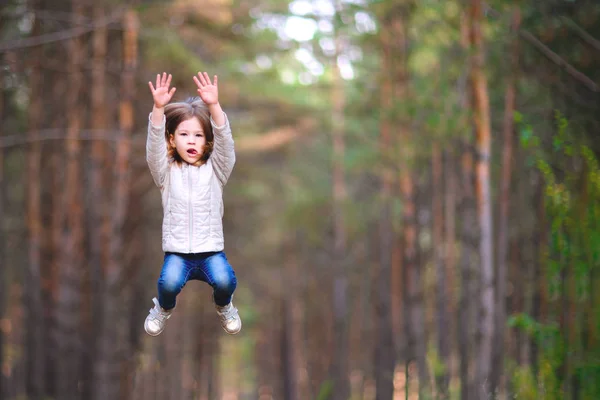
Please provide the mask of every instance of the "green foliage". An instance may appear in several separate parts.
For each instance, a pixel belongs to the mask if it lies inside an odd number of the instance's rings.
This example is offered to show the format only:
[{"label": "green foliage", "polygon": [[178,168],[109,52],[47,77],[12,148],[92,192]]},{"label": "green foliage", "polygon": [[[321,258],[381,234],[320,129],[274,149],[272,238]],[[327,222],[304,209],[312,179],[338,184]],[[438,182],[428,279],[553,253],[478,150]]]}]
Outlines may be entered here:
[{"label": "green foliage", "polygon": [[515,389],[513,395],[515,399],[532,400],[544,399],[553,400],[560,400],[565,398],[564,393],[560,387],[556,372],[551,363],[542,361],[539,372],[536,376],[532,370],[531,366],[519,366],[514,370],[512,380],[512,385]]},{"label": "green foliage", "polygon": [[433,343],[430,343],[427,353],[427,360],[430,370],[435,378],[440,377],[448,373],[448,366],[444,364],[443,360],[440,359],[437,346]]},{"label": "green foliage", "polygon": [[[522,114],[515,114],[521,146],[528,151],[529,160],[538,170],[543,180],[545,211],[549,229],[544,257],[544,272],[547,278],[548,292],[552,307],[550,319],[543,323],[523,314],[513,315],[509,320],[509,325],[521,330],[534,339],[540,350],[537,377],[528,366],[517,368],[512,376],[517,398],[563,398],[561,390],[570,385],[573,379],[577,379],[581,389],[590,398],[600,398],[600,390],[596,382],[600,376],[600,349],[587,348],[590,339],[585,337],[596,333],[588,327],[598,325],[600,315],[589,311],[596,305],[590,297],[593,281],[599,267],[600,227],[600,217],[598,206],[600,199],[599,181],[600,171],[597,157],[588,145],[582,142],[574,133],[565,117],[555,112],[556,133],[547,144],[535,135],[531,125],[525,123]],[[569,304],[573,304],[568,313],[576,312],[567,319],[559,319],[559,315],[564,314]],[[593,337],[593,343],[599,338]]]},{"label": "green foliage", "polygon": [[317,400],[325,400],[330,399],[333,392],[333,382],[330,380],[325,380],[321,385],[319,389],[319,391],[317,395]]},{"label": "green foliage", "polygon": [[565,344],[559,327],[557,323],[543,324],[538,322],[526,314],[517,314],[510,317],[508,322],[509,326],[520,329],[534,340],[541,352],[538,362],[540,367],[536,376],[533,371],[531,366],[518,366],[513,372],[512,380],[516,398],[533,399],[545,398],[557,400],[562,398],[560,385],[559,368],[564,361],[565,351]]}]

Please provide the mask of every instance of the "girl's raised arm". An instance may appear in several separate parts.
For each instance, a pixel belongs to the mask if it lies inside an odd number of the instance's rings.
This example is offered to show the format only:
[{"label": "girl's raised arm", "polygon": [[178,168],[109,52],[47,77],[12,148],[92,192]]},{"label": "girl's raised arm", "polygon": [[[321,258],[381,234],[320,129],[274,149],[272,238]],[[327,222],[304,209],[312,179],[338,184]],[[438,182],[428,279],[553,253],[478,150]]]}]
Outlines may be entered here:
[{"label": "girl's raised arm", "polygon": [[[209,107],[211,115],[211,121],[214,137],[213,151],[211,157],[215,172],[223,187],[227,182],[235,164],[236,158],[233,138],[232,133],[227,116],[218,105],[218,109]],[[223,122],[219,125],[215,122],[217,121]]]},{"label": "girl's raised arm", "polygon": [[162,188],[166,174],[168,165],[168,159],[165,135],[165,123],[164,108],[169,102],[175,92],[176,88],[169,89],[170,83],[173,76],[163,73],[162,77],[158,73],[156,81],[156,88],[149,81],[149,86],[153,96],[154,104],[153,110],[149,117],[147,142],[146,145],[146,159],[151,173],[155,183],[158,187]]},{"label": "girl's raised arm", "polygon": [[226,184],[234,166],[236,158],[234,148],[234,142],[229,122],[219,103],[218,96],[218,78],[216,74],[212,83],[210,78],[206,72],[199,72],[197,78],[195,75],[193,79],[198,88],[198,92],[202,100],[209,107],[210,118],[213,130],[214,140],[213,152],[211,158],[215,173],[223,186]]}]

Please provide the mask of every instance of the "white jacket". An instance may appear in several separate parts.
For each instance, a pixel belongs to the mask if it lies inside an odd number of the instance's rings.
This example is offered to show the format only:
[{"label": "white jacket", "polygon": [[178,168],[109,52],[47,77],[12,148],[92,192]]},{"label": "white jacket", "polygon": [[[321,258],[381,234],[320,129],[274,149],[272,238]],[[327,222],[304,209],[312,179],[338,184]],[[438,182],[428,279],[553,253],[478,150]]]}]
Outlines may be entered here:
[{"label": "white jacket", "polygon": [[163,212],[162,235],[162,248],[164,252],[198,253],[224,250],[224,239],[222,221],[224,209],[222,194],[235,163],[234,143],[228,119],[225,114],[225,124],[217,127],[211,117],[214,136],[213,152],[207,162],[199,167],[190,165],[184,162],[179,167],[172,159],[168,159],[167,144],[165,137],[165,117],[161,126],[153,126],[150,113],[146,149],[146,159],[154,181],[161,191]]}]

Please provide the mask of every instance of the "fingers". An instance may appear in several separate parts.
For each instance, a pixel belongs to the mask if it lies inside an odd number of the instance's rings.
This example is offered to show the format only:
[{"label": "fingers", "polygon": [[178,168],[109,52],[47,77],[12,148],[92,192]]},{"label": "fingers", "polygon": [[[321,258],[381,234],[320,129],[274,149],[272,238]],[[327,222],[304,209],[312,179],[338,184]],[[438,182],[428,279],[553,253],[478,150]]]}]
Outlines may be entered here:
[{"label": "fingers", "polygon": [[218,84],[218,79],[217,75],[214,75],[214,76],[212,84],[209,76],[207,72],[198,72],[198,77],[194,76],[193,79],[196,84],[199,88],[201,88],[205,86],[212,85],[217,86]]},{"label": "fingers", "polygon": [[161,77],[161,74],[157,74],[156,84],[156,88],[167,86],[167,88],[170,84],[172,79],[172,75],[170,74],[167,75],[164,71]]},{"label": "fingers", "polygon": [[174,86],[169,92],[169,97],[172,97],[174,94],[176,90],[176,89]]},{"label": "fingers", "polygon": [[151,85],[151,89],[154,91],[158,89],[159,88],[164,87],[168,88],[170,86],[172,79],[172,75],[165,72],[163,72],[161,76],[161,74],[157,74],[156,78],[156,82],[155,87]]},{"label": "fingers", "polygon": [[155,91],[155,89],[152,83],[152,82],[149,81],[148,83],[151,91],[153,94]]},{"label": "fingers", "polygon": [[199,89],[202,87],[201,83],[195,75],[193,78],[193,79],[195,83]]},{"label": "fingers", "polygon": [[209,84],[202,73],[203,72],[198,72],[199,82],[200,80],[201,86],[201,87],[205,86]]}]

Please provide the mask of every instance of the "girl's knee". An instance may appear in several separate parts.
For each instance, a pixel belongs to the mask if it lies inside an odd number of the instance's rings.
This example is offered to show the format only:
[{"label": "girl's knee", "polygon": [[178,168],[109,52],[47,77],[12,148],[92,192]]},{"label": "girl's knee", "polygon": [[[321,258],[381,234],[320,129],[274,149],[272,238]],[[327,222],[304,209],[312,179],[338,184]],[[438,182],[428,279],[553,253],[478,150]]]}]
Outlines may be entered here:
[{"label": "girl's knee", "polygon": [[158,283],[159,290],[164,293],[175,294],[179,293],[181,289],[180,288],[179,282],[175,281],[176,280],[164,279],[160,279]]},{"label": "girl's knee", "polygon": [[163,292],[163,293],[176,294],[180,292],[185,283],[186,277],[184,274],[183,264],[181,259],[171,256],[166,261],[163,267],[158,283],[159,290]]},{"label": "girl's knee", "polygon": [[232,294],[235,290],[237,286],[237,281],[235,275],[231,273],[232,274],[220,274],[214,277],[213,285],[215,290],[224,293]]},{"label": "girl's knee", "polygon": [[168,274],[164,276],[161,276],[158,282],[159,291],[173,295],[177,294],[181,291],[183,284],[181,278],[175,275],[170,275]]},{"label": "girl's knee", "polygon": [[221,293],[232,294],[236,288],[237,282],[234,271],[223,253],[220,253],[213,256],[207,260],[207,274],[212,281],[212,285],[215,290],[216,291]]}]

